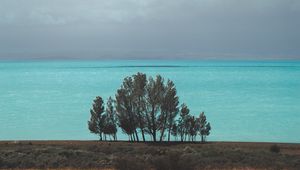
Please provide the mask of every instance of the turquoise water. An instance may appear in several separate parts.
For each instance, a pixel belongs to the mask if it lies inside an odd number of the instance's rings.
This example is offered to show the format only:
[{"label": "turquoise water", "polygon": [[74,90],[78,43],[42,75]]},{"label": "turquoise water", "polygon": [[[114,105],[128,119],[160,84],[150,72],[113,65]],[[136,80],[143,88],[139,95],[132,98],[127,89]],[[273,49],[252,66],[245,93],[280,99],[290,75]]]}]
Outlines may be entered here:
[{"label": "turquoise water", "polygon": [[[176,84],[181,102],[185,102],[190,108],[192,113],[196,115],[204,110],[213,128],[208,140],[229,141],[259,141],[282,142],[300,142],[300,61],[202,61],[192,60],[188,61],[178,60],[174,61],[156,60],[142,60],[130,61],[108,60],[106,61],[27,61],[26,62],[6,61],[0,62],[0,140],[74,139],[79,140],[92,139],[99,139],[95,135],[88,133],[87,122],[92,101],[97,95],[107,98],[114,95],[123,78],[139,71],[152,75],[160,74],[164,77],[173,80]],[[119,138],[128,139],[125,135],[119,134]]]}]

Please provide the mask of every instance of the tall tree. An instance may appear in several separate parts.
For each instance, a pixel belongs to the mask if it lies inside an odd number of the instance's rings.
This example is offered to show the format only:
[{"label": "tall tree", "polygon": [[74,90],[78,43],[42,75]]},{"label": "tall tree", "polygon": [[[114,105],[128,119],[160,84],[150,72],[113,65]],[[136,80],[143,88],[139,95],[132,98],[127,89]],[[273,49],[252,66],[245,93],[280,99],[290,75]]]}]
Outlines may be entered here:
[{"label": "tall tree", "polygon": [[103,115],[102,115],[104,111],[104,104],[103,99],[99,96],[97,96],[95,100],[94,98],[92,109],[90,111],[91,116],[89,121],[88,122],[88,127],[91,133],[98,134],[100,138],[100,141],[102,141],[102,135],[104,126],[104,122]]},{"label": "tall tree", "polygon": [[146,101],[145,97],[146,91],[147,79],[146,74],[140,73],[135,74],[137,75],[133,75],[133,97],[134,103],[133,105],[136,116],[138,123],[138,127],[139,127],[142,134],[143,141],[145,142],[145,132],[146,116],[145,118],[146,112]]},{"label": "tall tree", "polygon": [[207,122],[206,117],[204,113],[205,112],[201,112],[199,118],[199,129],[201,138],[201,142],[205,142],[206,141],[206,137],[210,134],[211,127],[209,122]]},{"label": "tall tree", "polygon": [[146,125],[147,131],[152,137],[154,142],[156,142],[157,132],[158,128],[157,121],[160,116],[159,117],[158,113],[160,110],[161,103],[164,93],[164,82],[163,78],[159,75],[157,75],[155,80],[151,77],[149,78],[149,82],[146,89],[147,89],[147,93],[146,97],[147,103],[147,109],[146,118],[147,122]]},{"label": "tall tree", "polygon": [[125,133],[129,135],[131,140],[135,141],[139,141],[138,135],[136,130],[138,126],[137,120],[134,109],[133,86],[133,81],[131,77],[128,77],[124,79],[123,84],[119,90],[117,91],[116,98],[116,108],[119,121],[119,125]]},{"label": "tall tree", "polygon": [[164,135],[165,130],[168,129],[168,141],[170,141],[170,138],[171,130],[174,120],[178,113],[178,109],[179,99],[177,95],[176,87],[172,81],[168,80],[167,84],[165,88],[164,95],[161,102],[161,111],[160,120],[159,118],[161,125],[160,124],[161,129],[161,133],[160,140],[161,142]]}]

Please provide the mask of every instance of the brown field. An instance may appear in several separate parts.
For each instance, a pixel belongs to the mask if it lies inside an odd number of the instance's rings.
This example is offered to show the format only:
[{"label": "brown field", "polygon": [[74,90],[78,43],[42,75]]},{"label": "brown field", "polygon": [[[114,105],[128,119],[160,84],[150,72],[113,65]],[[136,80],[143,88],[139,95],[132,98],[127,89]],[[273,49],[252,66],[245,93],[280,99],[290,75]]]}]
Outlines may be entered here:
[{"label": "brown field", "polygon": [[300,144],[288,144],[280,143],[276,144],[280,149],[279,153],[269,150],[274,143],[253,143],[231,142],[211,142],[203,144],[199,143],[150,143],[109,142],[87,141],[0,141],[0,169],[88,169],[92,170],[97,169],[110,170],[114,169],[135,170],[147,169],[160,170],[175,170],[204,169],[211,170],[220,169],[225,170],[232,169],[236,170],[271,169],[291,169],[300,170]]}]

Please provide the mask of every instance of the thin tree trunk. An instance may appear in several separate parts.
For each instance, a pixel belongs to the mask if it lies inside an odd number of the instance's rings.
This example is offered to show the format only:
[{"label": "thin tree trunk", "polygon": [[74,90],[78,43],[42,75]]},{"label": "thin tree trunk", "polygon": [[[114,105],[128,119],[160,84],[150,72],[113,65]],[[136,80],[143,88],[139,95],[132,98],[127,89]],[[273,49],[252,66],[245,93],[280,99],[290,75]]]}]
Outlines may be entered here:
[{"label": "thin tree trunk", "polygon": [[132,135],[133,141],[134,143],[136,141],[134,133],[130,134]]},{"label": "thin tree trunk", "polygon": [[138,134],[135,128],[135,133],[137,142],[139,142],[139,139]]},{"label": "thin tree trunk", "polygon": [[184,139],[184,136],[182,132],[180,133],[181,141],[182,143]]},{"label": "thin tree trunk", "polygon": [[162,142],[164,133],[164,129],[163,128],[160,136],[160,142]]},{"label": "thin tree trunk", "polygon": [[154,129],[152,136],[153,134],[153,141],[156,142],[156,131]]},{"label": "thin tree trunk", "polygon": [[165,113],[166,115],[166,117],[165,115],[163,122],[164,120],[163,125],[163,127],[162,132],[160,138],[160,142],[162,142],[165,130],[166,126],[165,128],[167,122],[167,113]]},{"label": "thin tree trunk", "polygon": [[172,121],[169,125],[168,134],[168,142],[170,142],[170,135],[173,122]]},{"label": "thin tree trunk", "polygon": [[156,125],[154,111],[154,106],[152,106],[151,118],[152,120],[152,129],[153,141],[156,142]]},{"label": "thin tree trunk", "polygon": [[[143,130],[141,123],[142,125],[142,117],[140,109],[142,107],[139,107],[138,111],[139,109],[138,113],[139,119],[139,126],[141,130],[142,134],[143,142],[145,142],[144,129]],[[141,100],[139,96],[138,101],[140,106],[141,105],[140,102],[141,104]]]},{"label": "thin tree trunk", "polygon": [[144,129],[142,127],[141,129],[143,141],[144,143],[145,141]]}]

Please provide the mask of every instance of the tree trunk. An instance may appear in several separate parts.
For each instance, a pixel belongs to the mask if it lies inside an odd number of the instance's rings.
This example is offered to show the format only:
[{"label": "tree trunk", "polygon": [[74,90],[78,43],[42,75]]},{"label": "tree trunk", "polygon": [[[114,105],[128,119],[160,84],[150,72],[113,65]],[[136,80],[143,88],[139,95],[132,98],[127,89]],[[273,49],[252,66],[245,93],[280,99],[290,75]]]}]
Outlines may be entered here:
[{"label": "tree trunk", "polygon": [[144,129],[142,127],[141,129],[143,141],[144,143],[145,141]]},{"label": "tree trunk", "polygon": [[137,142],[139,142],[139,139],[137,131],[135,129],[135,133]]},{"label": "tree trunk", "polygon": [[160,142],[162,142],[165,130],[167,121],[167,113],[165,113],[166,115],[164,118],[163,123],[163,127],[162,132],[160,138]]},{"label": "tree trunk", "polygon": [[185,141],[184,140],[184,136],[182,132],[180,132],[181,142]]},{"label": "tree trunk", "polygon": [[134,132],[131,134],[133,138],[133,142],[137,141],[136,140]]},{"label": "tree trunk", "polygon": [[168,135],[168,142],[170,142],[170,138],[171,130],[173,122],[174,121],[170,122],[169,122]]},{"label": "tree trunk", "polygon": [[152,106],[151,118],[152,120],[152,129],[153,141],[156,142],[156,127],[155,117],[154,113],[155,115],[154,110],[154,106]]},{"label": "tree trunk", "polygon": [[102,133],[99,134],[100,138],[99,140],[102,141]]},{"label": "tree trunk", "polygon": [[160,142],[162,142],[164,133],[164,129],[163,127],[160,137]]},{"label": "tree trunk", "polygon": [[168,142],[170,142],[170,133],[171,129],[169,127],[168,134]]},{"label": "tree trunk", "polygon": [[153,131],[152,137],[153,135],[153,141],[156,142],[156,131]]}]

